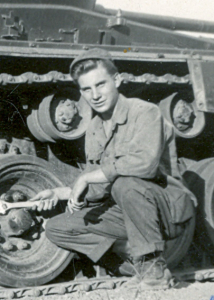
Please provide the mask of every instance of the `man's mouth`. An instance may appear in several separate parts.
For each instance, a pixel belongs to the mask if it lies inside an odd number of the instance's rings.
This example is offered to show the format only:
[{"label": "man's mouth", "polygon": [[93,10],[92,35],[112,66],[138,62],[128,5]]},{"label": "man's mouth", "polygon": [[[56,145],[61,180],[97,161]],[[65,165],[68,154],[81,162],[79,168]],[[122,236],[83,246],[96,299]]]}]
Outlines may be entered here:
[{"label": "man's mouth", "polygon": [[98,107],[103,105],[105,102],[105,100],[97,102],[96,103],[95,101],[94,106]]}]

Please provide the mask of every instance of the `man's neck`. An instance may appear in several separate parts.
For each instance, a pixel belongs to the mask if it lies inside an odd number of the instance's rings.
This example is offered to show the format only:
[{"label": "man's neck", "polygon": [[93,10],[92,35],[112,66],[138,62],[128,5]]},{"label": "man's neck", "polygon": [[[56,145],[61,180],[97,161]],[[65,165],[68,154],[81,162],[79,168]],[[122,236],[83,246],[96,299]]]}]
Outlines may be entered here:
[{"label": "man's neck", "polygon": [[99,114],[101,119],[104,121],[108,121],[111,120],[114,112],[115,106],[113,109],[107,112]]},{"label": "man's neck", "polygon": [[108,121],[112,119],[113,116],[117,106],[118,101],[117,101],[114,107],[108,111],[100,114],[100,118],[104,121]]}]

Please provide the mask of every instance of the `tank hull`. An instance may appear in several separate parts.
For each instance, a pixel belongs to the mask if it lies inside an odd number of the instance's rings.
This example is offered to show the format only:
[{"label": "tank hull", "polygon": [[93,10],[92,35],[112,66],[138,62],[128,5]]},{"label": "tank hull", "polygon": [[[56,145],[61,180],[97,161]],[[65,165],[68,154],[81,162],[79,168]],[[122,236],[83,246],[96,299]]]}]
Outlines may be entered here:
[{"label": "tank hull", "polygon": [[[214,40],[203,38],[199,39],[173,30],[170,22],[162,22],[156,17],[141,20],[141,15],[113,11],[100,13],[95,8],[95,1],[78,1],[78,7],[75,1],[40,1],[14,1],[0,2],[0,126],[0,159],[5,168],[10,168],[11,160],[25,164],[29,167],[32,161],[38,161],[41,169],[37,175],[40,185],[39,189],[34,189],[35,182],[20,184],[23,190],[28,188],[27,199],[40,190],[49,187],[48,183],[42,185],[44,177],[52,182],[51,187],[59,185],[72,185],[76,178],[84,168],[85,161],[84,144],[84,134],[92,117],[92,111],[84,104],[69,72],[69,67],[73,59],[83,52],[96,46],[108,50],[111,54],[118,68],[122,83],[119,91],[128,97],[136,97],[158,104],[167,120],[175,127],[177,140],[178,156],[200,161],[213,156],[214,106],[213,98],[214,74]],[[0,284],[13,287],[30,286],[38,286],[51,280],[64,270],[73,256],[63,252],[62,261],[56,259],[57,266],[52,259],[47,265],[47,274],[37,273],[35,263],[31,265],[33,275],[26,276],[22,271],[14,277],[3,268],[0,278]],[[172,269],[183,260],[193,239],[195,219],[186,225],[184,233],[177,239],[168,242],[165,255]],[[75,118],[76,125],[69,124],[69,131],[64,122],[59,126],[59,118],[57,114],[62,98],[69,89],[69,95],[65,95],[73,106],[69,113]],[[176,20],[177,30],[189,30],[196,26],[194,30],[199,31],[200,24]],[[6,240],[0,241],[0,248],[7,253],[9,261],[14,261],[11,245],[15,245],[10,238],[5,247]],[[21,172],[14,167],[11,172],[12,179],[16,174],[21,182],[33,172],[21,168]],[[5,186],[0,195],[14,190],[9,184],[10,178],[4,179],[4,168],[0,168],[0,176]],[[54,286],[48,286],[46,291],[52,288],[59,293],[70,290],[75,290],[75,284],[71,283],[69,287],[64,283],[59,290]],[[102,288],[119,286],[123,279],[117,281],[105,280]],[[88,284],[87,280],[81,284],[88,291],[101,282],[97,279]],[[25,290],[32,296],[43,293],[41,287],[37,290]],[[45,259],[45,252],[49,253],[52,246],[48,244],[46,249],[40,250]],[[212,32],[214,24],[206,23],[206,32]],[[213,230],[209,228],[205,234],[213,236]],[[48,175],[42,175],[45,169],[50,169]],[[205,201],[198,195],[199,204]],[[19,262],[15,262],[11,268],[16,268]],[[24,249],[17,249],[21,256]],[[13,290],[15,296],[21,291]],[[25,237],[21,247],[27,242]],[[29,269],[24,263],[22,268]],[[202,209],[200,204],[196,210]]]}]

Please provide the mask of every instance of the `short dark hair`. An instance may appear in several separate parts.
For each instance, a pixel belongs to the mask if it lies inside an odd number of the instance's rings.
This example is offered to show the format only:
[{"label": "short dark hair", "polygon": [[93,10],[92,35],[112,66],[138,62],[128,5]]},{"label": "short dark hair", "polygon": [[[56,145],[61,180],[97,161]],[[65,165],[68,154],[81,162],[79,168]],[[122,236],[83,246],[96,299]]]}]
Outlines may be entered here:
[{"label": "short dark hair", "polygon": [[74,66],[71,72],[71,75],[73,79],[76,84],[78,83],[78,79],[81,75],[85,74],[90,71],[95,69],[99,67],[100,65],[104,67],[109,74],[109,75],[113,75],[118,72],[118,70],[114,63],[110,60],[94,59],[87,59],[89,60],[85,60],[81,61]]}]

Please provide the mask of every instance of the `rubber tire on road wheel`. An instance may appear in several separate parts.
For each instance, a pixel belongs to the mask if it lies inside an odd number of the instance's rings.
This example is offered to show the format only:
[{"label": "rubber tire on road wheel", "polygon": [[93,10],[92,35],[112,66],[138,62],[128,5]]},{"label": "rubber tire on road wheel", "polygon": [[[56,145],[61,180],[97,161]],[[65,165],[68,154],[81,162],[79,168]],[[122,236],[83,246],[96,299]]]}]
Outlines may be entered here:
[{"label": "rubber tire on road wheel", "polygon": [[[53,244],[46,238],[45,233],[44,226],[47,219],[63,211],[62,202],[59,202],[55,210],[36,213],[43,221],[39,227],[39,234],[37,238],[33,239],[25,235],[21,238],[12,237],[10,240],[14,246],[13,251],[5,250],[4,245],[5,241],[1,238],[0,242],[0,249],[1,253],[0,260],[0,285],[16,287],[31,286],[37,286],[43,284],[52,280],[63,271],[72,259],[73,254]],[[57,187],[64,186],[63,182],[59,179],[60,175],[56,171],[51,164],[44,160],[34,156],[24,155],[3,155],[0,159],[0,195],[4,193],[10,189],[15,190],[21,190],[29,199],[42,190]],[[16,247],[17,241],[22,242],[27,242],[29,247],[23,251]]]},{"label": "rubber tire on road wheel", "polygon": [[193,193],[196,197],[198,202],[196,222],[196,241],[201,244],[199,245],[204,249],[209,252],[210,256],[214,258],[214,253],[213,249],[214,245],[214,170],[214,158],[209,158],[200,161],[193,164],[185,171],[183,175],[187,183],[189,188]]},{"label": "rubber tire on road wheel", "polygon": [[177,266],[180,261],[184,258],[192,242],[193,237],[195,230],[195,216],[194,216],[184,224],[184,230],[182,234],[177,237],[177,238],[166,241],[166,248],[164,252],[164,256],[167,262],[169,269],[172,269]]}]

